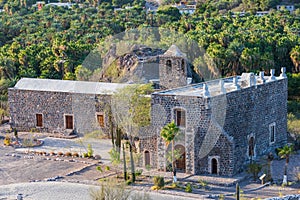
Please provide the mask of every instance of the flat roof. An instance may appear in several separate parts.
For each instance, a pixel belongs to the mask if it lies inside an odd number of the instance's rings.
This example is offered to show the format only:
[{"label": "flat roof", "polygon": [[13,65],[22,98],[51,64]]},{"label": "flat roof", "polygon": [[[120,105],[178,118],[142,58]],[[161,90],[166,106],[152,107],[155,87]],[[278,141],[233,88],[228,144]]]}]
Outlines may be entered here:
[{"label": "flat roof", "polygon": [[[247,88],[253,86],[249,86],[249,81],[246,77],[251,73],[243,73],[242,76],[235,76],[237,79],[237,84],[236,86],[233,82],[234,77],[230,77],[226,78],[213,80],[205,82],[189,85],[187,86],[156,92],[152,94],[162,95],[166,95],[187,96],[204,97],[203,92],[203,85],[206,84],[208,88],[209,94],[210,97],[217,96],[223,94],[221,91],[220,80],[223,80],[224,84],[224,92],[227,93],[233,92],[237,90],[237,86],[241,89]],[[268,82],[269,76],[264,76],[264,78],[266,82],[261,82],[258,76],[255,76],[255,81],[257,86],[258,85],[267,84]],[[282,77],[273,77],[276,78],[272,81],[275,81],[283,79]]]},{"label": "flat roof", "polygon": [[91,94],[112,94],[118,90],[118,89],[123,88],[129,85],[129,84],[114,83],[100,82],[76,81],[64,80],[49,79],[27,78],[21,78],[17,83],[12,89],[23,90],[43,91],[56,92],[76,93]]}]

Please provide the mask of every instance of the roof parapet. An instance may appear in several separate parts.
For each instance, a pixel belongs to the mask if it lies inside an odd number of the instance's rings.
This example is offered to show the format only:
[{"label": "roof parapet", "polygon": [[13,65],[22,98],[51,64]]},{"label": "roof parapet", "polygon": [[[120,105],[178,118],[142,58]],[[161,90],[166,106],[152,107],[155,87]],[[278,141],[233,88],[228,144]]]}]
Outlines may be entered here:
[{"label": "roof parapet", "polygon": [[203,93],[204,98],[206,98],[210,97],[210,95],[207,84],[204,83],[203,86],[203,90],[202,95]]},{"label": "roof parapet", "polygon": [[270,69],[270,76],[268,80],[266,81],[269,82],[277,80],[276,79],[275,75],[274,77],[275,71],[275,69]]},{"label": "roof parapet", "polygon": [[286,75],[285,72],[285,68],[282,68],[280,76],[276,77],[274,76],[275,70],[273,69],[270,70],[272,76],[265,76],[262,70],[257,76],[253,73],[244,73],[240,76],[236,76],[213,80],[202,83],[188,85],[184,87],[175,88],[163,91],[158,92],[155,94],[170,95],[198,96],[202,97],[207,99],[208,98],[240,90],[251,87],[256,87],[260,85],[267,84],[271,82],[280,80],[285,79]]},{"label": "roof parapet", "polygon": [[287,78],[286,71],[286,67],[282,67],[281,70],[281,72],[280,77],[283,78]]},{"label": "roof parapet", "polygon": [[262,84],[266,82],[265,78],[264,77],[264,71],[260,71],[259,74],[257,81],[257,82]]},{"label": "roof parapet", "polygon": [[240,85],[238,83],[238,77],[236,76],[234,76],[233,79],[232,83],[233,81],[233,87],[235,90],[239,90],[240,89]]},{"label": "roof parapet", "polygon": [[221,78],[219,83],[220,89],[220,94],[226,94],[226,90],[224,86],[224,80],[222,79]]}]

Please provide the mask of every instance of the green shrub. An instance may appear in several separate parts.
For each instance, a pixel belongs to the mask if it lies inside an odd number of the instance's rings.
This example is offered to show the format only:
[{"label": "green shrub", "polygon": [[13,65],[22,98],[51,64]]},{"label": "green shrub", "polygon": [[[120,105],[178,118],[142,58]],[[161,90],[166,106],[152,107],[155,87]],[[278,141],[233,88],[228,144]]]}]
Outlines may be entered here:
[{"label": "green shrub", "polygon": [[132,183],[132,181],[130,179],[126,181],[126,185],[131,185]]},{"label": "green shrub", "polygon": [[93,152],[94,152],[92,148],[92,145],[90,144],[88,144],[87,149],[87,155],[88,157],[92,157],[93,156]]},{"label": "green shrub", "polygon": [[22,144],[23,142],[22,146],[25,147],[33,147],[34,145],[33,138],[31,137],[26,137],[28,138],[24,138]]},{"label": "green shrub", "polygon": [[88,153],[83,153],[82,156],[83,158],[87,158],[88,157]]},{"label": "green shrub", "polygon": [[153,179],[154,183],[154,186],[156,186],[160,189],[164,187],[165,186],[164,177],[159,176],[155,176]]},{"label": "green shrub", "polygon": [[136,169],[135,174],[136,176],[140,176],[142,174],[143,170],[141,169],[137,170]]},{"label": "green shrub", "polygon": [[107,165],[105,168],[106,171],[109,171],[110,169],[109,165],[108,167]]},{"label": "green shrub", "polygon": [[186,187],[185,191],[191,193],[192,191],[192,186],[189,182]]},{"label": "green shrub", "polygon": [[252,174],[253,176],[254,181],[256,181],[258,177],[259,172],[261,171],[262,167],[260,164],[256,163],[252,163],[248,165],[248,172]]},{"label": "green shrub", "polygon": [[102,172],[104,171],[102,169],[101,166],[97,166],[96,169],[97,171]]},{"label": "green shrub", "polygon": [[201,179],[199,179],[199,184],[202,185],[200,186],[205,188],[207,186],[207,182]]}]

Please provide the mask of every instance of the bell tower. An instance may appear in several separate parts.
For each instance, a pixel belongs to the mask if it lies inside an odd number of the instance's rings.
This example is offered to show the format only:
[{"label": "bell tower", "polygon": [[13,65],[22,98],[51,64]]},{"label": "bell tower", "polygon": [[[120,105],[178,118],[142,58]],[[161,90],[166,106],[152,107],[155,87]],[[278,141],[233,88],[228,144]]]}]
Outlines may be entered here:
[{"label": "bell tower", "polygon": [[163,89],[167,89],[180,87],[188,85],[188,81],[191,82],[191,78],[188,79],[188,64],[184,54],[180,51],[178,47],[174,45],[172,45],[164,54],[160,56],[159,61],[159,70],[160,88]]}]

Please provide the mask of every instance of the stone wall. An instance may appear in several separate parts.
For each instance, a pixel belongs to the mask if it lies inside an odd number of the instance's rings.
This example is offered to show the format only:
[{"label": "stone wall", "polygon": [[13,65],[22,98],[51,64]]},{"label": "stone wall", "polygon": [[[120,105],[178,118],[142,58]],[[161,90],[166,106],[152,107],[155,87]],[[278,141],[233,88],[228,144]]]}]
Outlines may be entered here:
[{"label": "stone wall", "polygon": [[[239,91],[233,92],[227,94],[227,101],[226,116],[223,128],[228,134],[234,138],[235,145],[234,150],[235,153],[234,158],[235,167],[234,168],[234,173],[239,172],[244,165],[249,162],[250,158],[248,156],[248,145],[249,135],[254,137],[255,148],[254,159],[259,159],[261,156],[266,155],[270,152],[275,153],[275,149],[284,145],[287,141],[287,78],[258,85],[243,89]],[[275,143],[270,143],[270,136],[269,125],[276,122],[275,131]]]},{"label": "stone wall", "polygon": [[[174,57],[160,56],[159,65],[159,73],[160,85],[162,89],[166,89],[179,87],[187,85],[187,73],[188,75],[187,68],[187,61],[181,57]],[[169,64],[167,64],[169,61],[170,67],[166,66]]]},{"label": "stone wall", "polygon": [[[20,131],[29,131],[33,128],[43,132],[59,133],[63,133],[66,131],[65,126],[65,115],[72,115],[74,122],[74,129],[76,133],[81,134],[89,133],[96,130],[102,131],[103,133],[108,134],[110,125],[108,118],[108,112],[105,106],[110,100],[109,96],[102,95],[69,93],[57,92],[49,92],[12,89],[9,89],[9,98],[11,122],[13,128],[16,128]],[[104,113],[105,127],[101,129],[97,121],[96,113]],[[36,127],[36,114],[42,114],[43,118],[43,127]]]},{"label": "stone wall", "polygon": [[[287,139],[287,78],[248,87],[221,95],[205,98],[198,96],[173,95],[164,93],[154,93],[152,96],[152,107],[151,111],[152,121],[152,125],[157,128],[156,132],[158,139],[157,144],[158,158],[156,167],[159,169],[166,167],[166,148],[164,143],[161,139],[159,133],[163,126],[175,120],[174,109],[180,108],[186,111],[186,126],[180,129],[186,135],[180,142],[185,144],[187,156],[186,159],[186,172],[198,174],[211,173],[210,168],[209,158],[217,156],[219,160],[218,174],[223,175],[233,175],[243,170],[245,166],[250,160],[248,149],[249,140],[250,136],[254,138],[254,155],[253,159],[258,159],[262,156],[270,152],[274,152],[276,148],[285,144]],[[271,123],[276,123],[275,130],[275,142],[271,144],[269,127]]]}]

